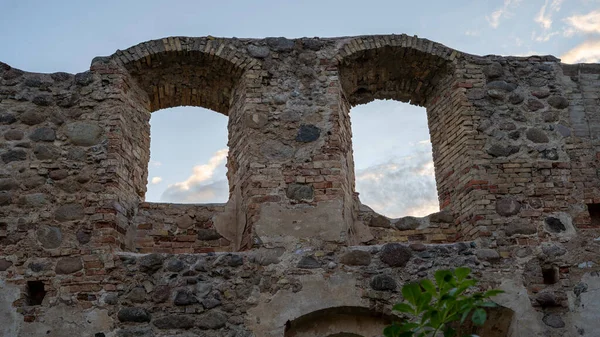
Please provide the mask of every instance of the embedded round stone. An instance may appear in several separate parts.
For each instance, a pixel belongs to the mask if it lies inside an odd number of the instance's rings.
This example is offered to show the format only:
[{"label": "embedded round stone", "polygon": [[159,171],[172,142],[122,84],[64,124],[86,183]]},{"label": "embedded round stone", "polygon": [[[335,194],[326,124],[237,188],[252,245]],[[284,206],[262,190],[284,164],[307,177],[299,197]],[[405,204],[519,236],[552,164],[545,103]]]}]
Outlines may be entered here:
[{"label": "embedded round stone", "polygon": [[512,236],[520,234],[525,235],[531,235],[537,233],[537,230],[534,224],[527,222],[519,223],[515,222],[511,222],[507,226],[506,225],[505,232],[507,236]]},{"label": "embedded round stone", "polygon": [[550,160],[558,160],[559,158],[558,151],[555,149],[546,149],[541,152],[543,157],[544,158]]},{"label": "embedded round stone", "polygon": [[150,314],[146,309],[133,307],[128,307],[120,309],[117,315],[120,322],[150,322],[151,318]]},{"label": "embedded round stone", "polygon": [[179,290],[176,294],[174,301],[175,306],[185,306],[198,303],[198,299],[195,297],[193,293],[188,290]]},{"label": "embedded round stone", "polygon": [[27,155],[26,151],[19,149],[15,150],[10,150],[6,152],[1,154],[0,157],[4,163],[9,163],[15,161],[22,161],[26,160],[27,156]]},{"label": "embedded round stone", "polygon": [[60,155],[60,150],[56,146],[47,144],[37,144],[34,148],[34,154],[37,159],[42,160],[46,160],[55,159],[59,157]]},{"label": "embedded round stone", "polygon": [[390,219],[384,216],[377,214],[373,214],[370,219],[368,225],[371,227],[375,227],[388,228],[391,226]]},{"label": "embedded round stone", "polygon": [[5,132],[4,137],[6,140],[10,141],[17,140],[21,140],[24,136],[24,135],[23,131],[14,129],[12,129]]},{"label": "embedded round stone", "polygon": [[53,101],[52,96],[48,95],[39,95],[35,97],[34,97],[32,101],[35,104],[39,106],[49,106],[52,102]]},{"label": "embedded round stone", "polygon": [[94,123],[88,122],[74,122],[66,126],[66,130],[65,132],[67,136],[74,145],[83,146],[91,146],[97,144],[100,140],[102,133],[102,128],[98,125]]},{"label": "embedded round stone", "polygon": [[269,160],[276,161],[281,160],[285,160],[293,157],[294,153],[294,148],[281,142],[277,140],[266,140],[260,148],[260,151],[263,156]]},{"label": "embedded round stone", "polygon": [[17,120],[13,114],[0,114],[0,124],[3,124],[7,125],[15,123]]},{"label": "embedded round stone", "polygon": [[33,141],[53,142],[56,138],[56,131],[51,128],[45,127],[41,127],[43,128],[38,128],[33,131],[29,136],[29,138]]},{"label": "embedded round stone", "polygon": [[509,95],[508,100],[510,103],[516,105],[522,103],[524,100],[524,95],[520,93],[516,92],[514,92]]},{"label": "embedded round stone", "polygon": [[504,91],[496,89],[491,89],[487,91],[488,96],[494,99],[500,100],[504,100],[506,95]]},{"label": "embedded round stone", "polygon": [[487,151],[487,153],[494,157],[506,157],[512,154],[519,152],[519,148],[518,146],[510,145],[505,145],[505,146],[497,144],[493,144]]},{"label": "embedded round stone", "polygon": [[407,264],[411,257],[412,253],[410,249],[400,244],[396,243],[389,243],[384,245],[380,253],[380,260],[384,263],[391,267],[403,267]]},{"label": "embedded round stone", "polygon": [[506,216],[511,216],[515,215],[519,213],[521,207],[521,203],[513,198],[511,197],[507,197],[496,201],[496,211],[499,215]]},{"label": "embedded round stone", "polygon": [[529,79],[529,84],[534,87],[541,87],[545,86],[548,82],[548,80],[542,77],[534,77]]},{"label": "embedded round stone", "polygon": [[417,218],[412,216],[405,216],[407,217],[400,218],[394,225],[395,228],[399,230],[412,230],[417,228],[421,225],[421,221]]},{"label": "embedded round stone", "polygon": [[176,259],[172,259],[168,261],[165,268],[167,271],[174,272],[178,272],[182,271],[185,267],[185,265],[182,260]]},{"label": "embedded round stone", "polygon": [[0,271],[5,271],[12,266],[13,263],[12,262],[7,260],[3,258],[4,259],[0,259]]},{"label": "embedded round stone", "polygon": [[209,311],[200,315],[197,320],[197,324],[200,329],[218,329],[224,327],[228,319],[228,316],[222,312],[214,310]]},{"label": "embedded round stone", "polygon": [[374,277],[373,277],[370,283],[371,288],[378,291],[392,291],[396,290],[397,285],[395,280],[391,277],[387,275],[378,275]]},{"label": "embedded round stone", "polygon": [[247,48],[249,55],[253,57],[261,59],[265,58],[269,55],[270,51],[269,48],[265,46],[261,46],[249,45]]},{"label": "embedded round stone", "polygon": [[85,214],[84,213],[84,209],[82,205],[78,204],[67,204],[59,207],[55,212],[55,219],[58,221],[68,221],[79,220],[83,218]]},{"label": "embedded round stone", "polygon": [[181,215],[176,221],[176,226],[182,229],[187,229],[193,226],[194,222],[192,218],[188,215]]},{"label": "embedded round stone", "polygon": [[8,191],[0,191],[0,206],[9,205],[12,201],[12,193]]},{"label": "embedded round stone", "polygon": [[299,129],[296,137],[296,141],[301,142],[312,142],[317,140],[320,136],[320,132],[321,132],[320,128],[317,127],[309,124],[310,125],[301,125]]},{"label": "embedded round stone", "polygon": [[59,259],[56,264],[55,271],[58,274],[71,274],[83,269],[83,265],[81,259],[78,257],[65,257]]},{"label": "embedded round stone", "polygon": [[140,271],[145,272],[151,274],[155,272],[162,267],[163,262],[164,258],[161,255],[157,254],[151,254],[143,256],[138,260]]},{"label": "embedded round stone", "polygon": [[198,229],[197,234],[199,240],[204,241],[211,241],[220,239],[222,237],[218,232],[217,230],[213,229]]},{"label": "embedded round stone", "polygon": [[569,106],[569,102],[565,97],[561,96],[553,96],[547,99],[548,103],[548,104],[557,109],[564,109],[568,107]]},{"label": "embedded round stone", "polygon": [[268,46],[272,49],[276,51],[288,51],[294,48],[295,44],[294,41],[288,39],[284,37],[273,37],[269,38],[266,38],[266,42]]},{"label": "embedded round stone", "polygon": [[158,329],[188,329],[193,328],[195,323],[196,319],[186,315],[176,314],[168,315],[164,317],[154,320],[153,323]]},{"label": "embedded round stone", "polygon": [[503,74],[503,68],[501,64],[497,62],[492,62],[492,63],[488,65],[483,68],[483,72],[486,77],[491,79],[501,77]]},{"label": "embedded round stone", "polygon": [[299,200],[312,200],[314,196],[314,188],[310,185],[301,184],[297,184],[293,183],[288,185],[286,192],[286,196],[290,199],[301,201]]},{"label": "embedded round stone", "polygon": [[348,252],[341,256],[340,261],[342,264],[354,266],[368,266],[371,262],[371,255],[368,251],[354,250]]},{"label": "embedded round stone", "polygon": [[517,85],[512,83],[508,83],[505,81],[492,81],[487,84],[487,88],[489,89],[493,89],[502,90],[507,92],[511,92],[515,90],[517,87]]},{"label": "embedded round stone", "polygon": [[545,132],[539,129],[535,128],[531,128],[527,130],[526,135],[527,139],[535,143],[548,143],[549,139]]},{"label": "embedded round stone", "polygon": [[80,231],[77,231],[76,236],[77,241],[81,244],[86,244],[90,242],[91,238],[91,233],[87,231],[82,230],[78,230]]},{"label": "embedded round stone", "polygon": [[314,257],[310,256],[303,256],[297,265],[297,268],[307,269],[311,269],[320,268],[321,264]]},{"label": "embedded round stone", "polygon": [[547,325],[553,328],[563,328],[565,327],[565,323],[560,316],[560,315],[553,313],[548,313],[543,316],[542,321]]},{"label": "embedded round stone", "polygon": [[75,81],[78,85],[85,86],[91,84],[93,81],[93,75],[91,72],[87,71],[85,72],[76,74],[74,77]]},{"label": "embedded round stone", "polygon": [[500,259],[500,255],[499,254],[496,250],[492,249],[478,249],[480,250],[476,250],[475,255],[481,260],[488,261],[492,261]]},{"label": "embedded round stone", "polygon": [[536,99],[529,99],[527,102],[527,106],[530,111],[536,111],[544,108],[544,104],[540,101]]},{"label": "embedded round stone", "polygon": [[47,115],[39,111],[31,110],[27,111],[26,111],[19,116],[19,120],[24,124],[31,125],[39,124],[44,121],[45,121]]},{"label": "embedded round stone", "polygon": [[0,178],[0,191],[3,191],[15,189],[19,186],[17,182],[12,178]]},{"label": "embedded round stone", "polygon": [[62,233],[59,227],[44,226],[39,227],[36,232],[36,236],[38,241],[39,241],[43,248],[48,249],[53,249],[57,248],[61,245],[62,241]]}]

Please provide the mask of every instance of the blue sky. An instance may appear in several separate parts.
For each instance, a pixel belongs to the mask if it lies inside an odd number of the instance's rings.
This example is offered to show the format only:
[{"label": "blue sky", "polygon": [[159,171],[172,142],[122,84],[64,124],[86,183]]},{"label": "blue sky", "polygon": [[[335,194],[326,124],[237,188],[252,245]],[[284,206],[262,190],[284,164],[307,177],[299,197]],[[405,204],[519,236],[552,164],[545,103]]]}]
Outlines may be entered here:
[{"label": "blue sky", "polygon": [[[562,58],[564,62],[598,62],[600,58],[600,0],[524,0],[354,1],[300,0],[252,1],[126,1],[68,1],[0,0],[0,61],[27,71],[44,72],[66,71],[74,73],[87,70],[93,57],[109,54],[147,40],[176,35],[192,36],[257,37],[278,36],[299,37],[405,33],[427,38],[467,53],[513,55],[552,54]],[[358,188],[362,201],[388,216],[417,215],[425,214],[438,208],[432,174],[431,153],[424,109],[390,101],[377,101],[351,110]],[[152,130],[150,180],[147,201],[204,202],[225,201],[227,197],[224,161],[227,138],[226,117],[202,108],[183,107],[155,112],[151,120]]]}]

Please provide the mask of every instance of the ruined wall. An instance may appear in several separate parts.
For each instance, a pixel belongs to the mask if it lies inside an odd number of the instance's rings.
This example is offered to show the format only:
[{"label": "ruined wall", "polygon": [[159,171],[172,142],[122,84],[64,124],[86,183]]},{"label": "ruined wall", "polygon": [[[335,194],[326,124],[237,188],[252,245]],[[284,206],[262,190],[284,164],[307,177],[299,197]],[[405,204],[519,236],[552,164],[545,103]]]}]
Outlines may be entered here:
[{"label": "ruined wall", "polygon": [[[0,333],[9,336],[300,336],[313,334],[375,336],[374,332],[394,318],[391,308],[403,283],[430,275],[437,269],[468,265],[483,279],[482,287],[502,287],[507,293],[494,299],[508,310],[495,313],[484,333],[494,330],[497,336],[597,336],[600,205],[598,167],[598,102],[600,75],[597,65],[565,65],[552,56],[510,57],[468,55],[428,40],[402,35],[318,39],[231,39],[174,37],[150,41],[93,61],[88,73],[31,74],[0,63]],[[393,99],[426,107],[441,211],[425,217],[386,218],[362,204],[355,189],[350,108],[375,99]],[[228,116],[230,197],[225,205],[182,205],[144,202],[149,154],[151,112],[179,105],[201,106]]]}]

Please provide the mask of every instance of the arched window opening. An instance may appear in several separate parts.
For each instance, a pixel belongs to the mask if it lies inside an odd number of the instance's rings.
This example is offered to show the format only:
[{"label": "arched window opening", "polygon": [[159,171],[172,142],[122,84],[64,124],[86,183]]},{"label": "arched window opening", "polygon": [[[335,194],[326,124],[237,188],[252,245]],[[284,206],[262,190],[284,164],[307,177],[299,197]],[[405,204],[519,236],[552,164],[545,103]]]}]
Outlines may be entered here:
[{"label": "arched window opening", "polygon": [[318,310],[304,315],[293,320],[286,325],[285,337],[312,337],[316,336],[337,337],[349,337],[378,336],[382,333],[383,329],[393,321],[393,317],[366,308],[349,306],[347,307],[335,307]]},{"label": "arched window opening", "polygon": [[151,128],[150,157],[146,197],[146,201],[153,202],[184,203],[224,203],[228,201],[229,191],[226,166],[228,149],[227,144],[227,128],[228,116],[207,109],[195,107],[177,107],[164,109],[152,113],[150,121]]},{"label": "arched window opening", "polygon": [[356,182],[356,190],[362,203],[370,207],[375,211],[388,217],[395,218],[407,216],[424,216],[439,211],[432,153],[425,108],[393,100],[376,100],[366,104],[358,105],[352,108],[350,113],[351,119]]}]

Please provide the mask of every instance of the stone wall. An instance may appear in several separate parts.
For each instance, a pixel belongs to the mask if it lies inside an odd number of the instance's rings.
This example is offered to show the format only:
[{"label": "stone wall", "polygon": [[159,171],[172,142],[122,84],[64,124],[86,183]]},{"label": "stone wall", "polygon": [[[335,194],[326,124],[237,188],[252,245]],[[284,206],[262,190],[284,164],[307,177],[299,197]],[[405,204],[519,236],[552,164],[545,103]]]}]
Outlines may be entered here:
[{"label": "stone wall", "polygon": [[[428,40],[403,35],[299,39],[238,39],[173,37],[145,42],[107,57],[95,57],[88,73],[30,74],[0,63],[0,291],[0,331],[6,336],[288,336],[353,334],[370,336],[396,316],[390,311],[403,283],[430,275],[437,269],[465,265],[473,268],[485,287],[501,287],[507,293],[494,299],[506,309],[495,313],[482,334],[496,336],[597,336],[598,273],[600,236],[600,191],[597,105],[600,75],[597,65],[565,65],[552,56],[512,57],[468,55]],[[426,107],[441,211],[422,218],[389,219],[362,205],[355,189],[350,108],[377,99],[393,99]],[[229,201],[222,205],[188,205],[145,203],[152,111],[179,105],[201,106],[228,116],[229,152],[228,163]]]}]

